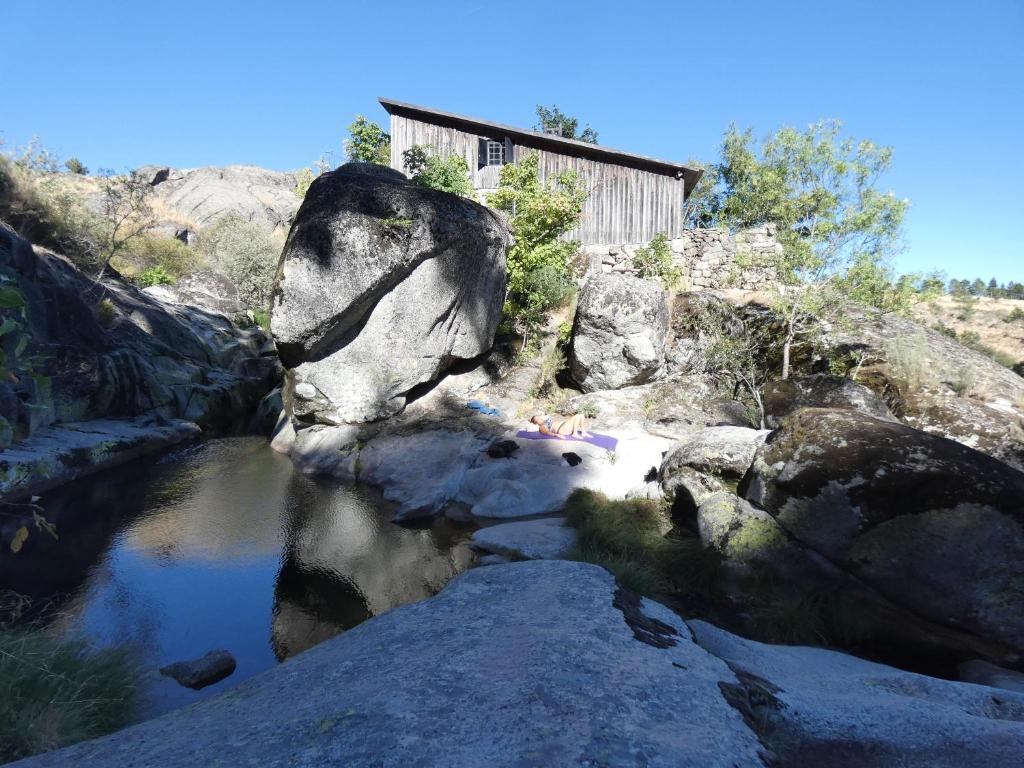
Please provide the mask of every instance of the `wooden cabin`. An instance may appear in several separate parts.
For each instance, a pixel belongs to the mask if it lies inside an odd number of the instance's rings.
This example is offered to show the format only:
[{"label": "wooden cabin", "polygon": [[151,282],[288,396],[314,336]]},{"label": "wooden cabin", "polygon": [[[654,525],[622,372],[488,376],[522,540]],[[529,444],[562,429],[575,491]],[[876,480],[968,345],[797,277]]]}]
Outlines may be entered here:
[{"label": "wooden cabin", "polygon": [[577,171],[589,192],[580,227],[569,235],[584,245],[645,243],[661,232],[672,238],[680,236],[685,228],[684,204],[702,174],[702,170],[546,133],[523,129],[382,98],[380,102],[390,115],[391,167],[403,171],[403,152],[415,145],[426,145],[439,156],[462,155],[470,169],[476,189],[485,194],[497,188],[501,165],[515,162],[530,151],[539,154],[539,170],[542,180],[570,169]]}]

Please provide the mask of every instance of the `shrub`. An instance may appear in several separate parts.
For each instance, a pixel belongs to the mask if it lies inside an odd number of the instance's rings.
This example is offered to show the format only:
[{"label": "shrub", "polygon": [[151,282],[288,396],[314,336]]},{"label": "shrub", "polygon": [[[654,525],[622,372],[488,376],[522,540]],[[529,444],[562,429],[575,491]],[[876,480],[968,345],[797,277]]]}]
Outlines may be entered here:
[{"label": "shrub", "polygon": [[83,641],[62,639],[47,631],[0,629],[0,762],[14,760],[107,734],[128,724],[135,711],[139,670],[131,656],[124,650],[94,650]]},{"label": "shrub", "polygon": [[70,157],[64,164],[66,168],[70,173],[78,175],[89,175],[89,170],[80,160],[75,157]]},{"label": "shrub", "polygon": [[176,238],[161,237],[146,235],[132,241],[112,261],[112,266],[127,278],[138,282],[144,273],[159,270],[169,278],[166,282],[174,282],[194,270],[199,260],[199,253]]},{"label": "shrub", "polygon": [[963,397],[970,394],[977,382],[976,374],[972,366],[966,365],[959,369],[950,384],[952,388],[958,396]]},{"label": "shrub", "polygon": [[403,164],[410,176],[411,180],[417,184],[475,200],[477,195],[469,176],[469,170],[465,159],[458,155],[450,155],[443,158],[430,153],[430,146],[415,145],[403,152]]},{"label": "shrub", "polygon": [[43,179],[31,164],[23,164],[8,156],[0,155],[0,217],[14,228],[21,236],[64,255],[82,270],[92,271],[98,266],[102,249],[103,231],[102,221],[98,215],[86,208],[80,199],[58,178]]},{"label": "shrub", "polygon": [[646,247],[638,248],[633,257],[633,264],[641,277],[661,279],[666,288],[672,289],[677,286],[682,275],[679,267],[675,265],[672,253],[666,233],[658,233]]},{"label": "shrub", "polygon": [[265,310],[269,307],[272,285],[276,272],[283,243],[267,227],[246,221],[236,214],[229,214],[200,235],[200,246],[207,264],[213,269],[225,275],[237,286],[241,300],[248,308]]},{"label": "shrub", "polygon": [[890,342],[887,349],[887,356],[890,369],[894,376],[901,380],[909,392],[917,392],[931,380],[931,373],[927,356],[926,340],[923,334],[919,334],[911,338],[900,337]]},{"label": "shrub", "polygon": [[297,174],[297,181],[293,192],[300,198],[304,198],[311,184],[316,177],[311,168],[302,168]]},{"label": "shrub", "polygon": [[721,575],[721,559],[717,552],[703,547],[695,537],[667,536],[662,534],[666,513],[658,502],[642,499],[610,500],[602,494],[578,488],[567,500],[565,510],[568,523],[577,529],[578,545],[569,558],[602,565],[632,589],[646,595],[666,590],[682,594],[710,594],[716,591]]},{"label": "shrub", "polygon": [[545,182],[540,181],[538,155],[530,152],[516,164],[504,165],[501,171],[498,191],[488,197],[488,204],[510,214],[510,225],[514,242],[507,255],[508,289],[505,313],[523,336],[525,348],[530,331],[539,324],[554,305],[565,298],[571,289],[569,269],[570,259],[578,251],[578,242],[559,239],[579,224],[587,194],[576,173],[568,170]]},{"label": "shrub", "polygon": [[176,280],[160,266],[157,266],[143,271],[138,276],[135,281],[138,286],[145,287],[149,287],[159,285],[173,284]]},{"label": "shrub", "polygon": [[1003,318],[1003,321],[1007,323],[1024,322],[1024,311],[1019,307],[1015,307],[1007,316]]},{"label": "shrub", "polygon": [[109,328],[113,323],[117,316],[117,310],[111,299],[102,299],[97,306],[97,314],[100,325],[105,328]]}]

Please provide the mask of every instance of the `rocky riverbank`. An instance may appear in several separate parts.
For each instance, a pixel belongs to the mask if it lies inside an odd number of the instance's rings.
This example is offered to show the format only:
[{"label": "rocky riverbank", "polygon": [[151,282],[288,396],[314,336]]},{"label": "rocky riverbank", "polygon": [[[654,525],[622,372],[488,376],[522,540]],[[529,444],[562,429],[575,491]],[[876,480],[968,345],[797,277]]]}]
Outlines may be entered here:
[{"label": "rocky riverbank", "polygon": [[1024,694],[927,678],[822,649],[772,646],[745,640],[700,621],[685,621],[661,605],[621,589],[603,568],[564,561],[538,561],[479,568],[455,579],[439,596],[377,617],[213,699],[100,739],[23,761],[22,766],[185,766],[212,764],[313,767],[336,762],[354,766],[449,765],[768,766],[971,768],[1017,765],[1024,752]]}]

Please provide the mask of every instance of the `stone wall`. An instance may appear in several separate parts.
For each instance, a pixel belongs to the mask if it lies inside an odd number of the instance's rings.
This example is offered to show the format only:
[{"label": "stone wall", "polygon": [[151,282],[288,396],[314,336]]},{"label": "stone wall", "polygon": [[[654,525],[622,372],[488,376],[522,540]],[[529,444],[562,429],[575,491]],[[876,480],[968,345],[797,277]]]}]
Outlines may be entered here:
[{"label": "stone wall", "polygon": [[[722,229],[688,229],[680,237],[669,241],[674,261],[683,275],[682,287],[689,290],[731,288],[754,290],[765,288],[770,279],[764,270],[754,266],[768,257],[781,253],[782,247],[775,238],[775,225],[761,225],[732,234]],[[632,257],[643,244],[585,245],[582,250],[590,258],[592,270],[636,274]]]}]

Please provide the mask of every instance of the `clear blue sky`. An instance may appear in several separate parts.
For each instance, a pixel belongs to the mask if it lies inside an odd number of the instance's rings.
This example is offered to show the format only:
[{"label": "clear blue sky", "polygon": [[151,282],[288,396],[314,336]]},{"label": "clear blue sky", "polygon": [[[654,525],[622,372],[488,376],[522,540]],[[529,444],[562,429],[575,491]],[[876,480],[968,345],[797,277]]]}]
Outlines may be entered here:
[{"label": "clear blue sky", "polygon": [[801,127],[823,116],[841,118],[848,133],[895,147],[895,164],[884,185],[913,202],[907,225],[908,250],[896,262],[901,272],[939,267],[953,276],[1024,280],[1022,185],[1024,181],[1024,1],[832,2],[551,2],[500,3],[384,0],[380,2],[147,2],[0,0],[3,51],[0,61],[0,134],[9,144],[26,142],[34,133],[63,157],[75,155],[92,168],[161,163],[181,167],[246,163],[284,170],[307,165],[328,149],[339,153],[343,131],[356,112],[387,122],[374,97],[381,95],[517,125],[531,126],[535,104],[556,104],[597,128],[601,144],[671,160],[715,157],[722,132],[731,121],[763,135],[786,123]]}]

